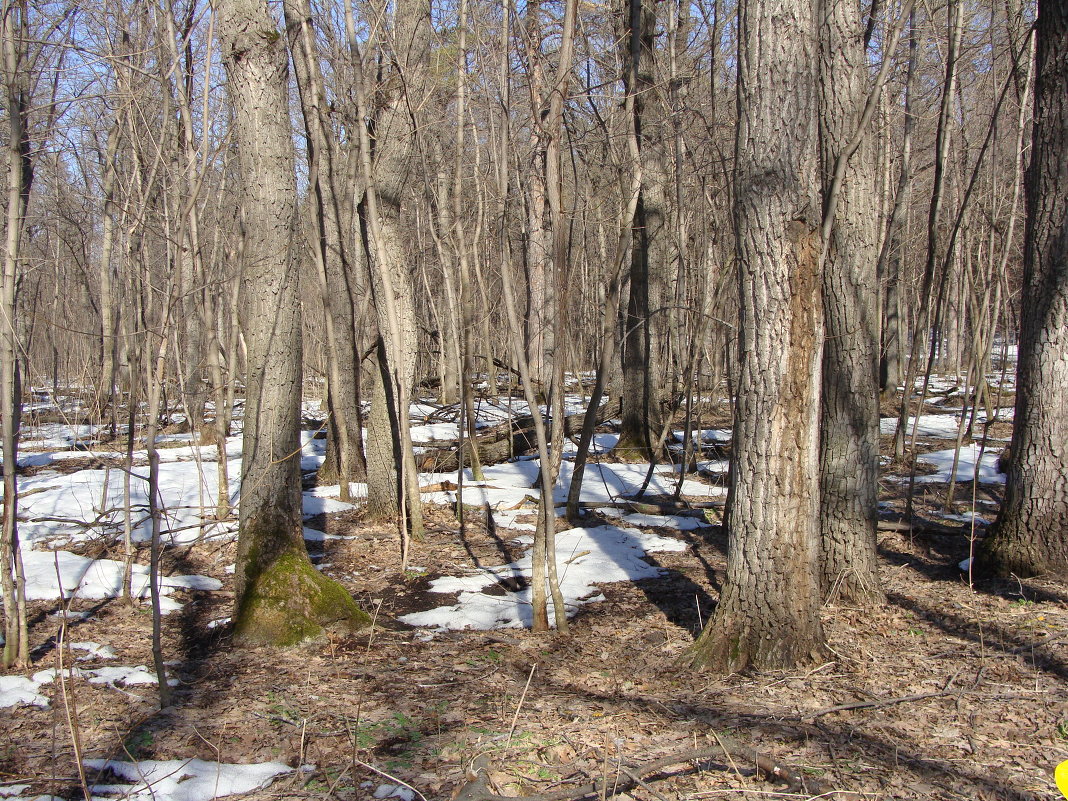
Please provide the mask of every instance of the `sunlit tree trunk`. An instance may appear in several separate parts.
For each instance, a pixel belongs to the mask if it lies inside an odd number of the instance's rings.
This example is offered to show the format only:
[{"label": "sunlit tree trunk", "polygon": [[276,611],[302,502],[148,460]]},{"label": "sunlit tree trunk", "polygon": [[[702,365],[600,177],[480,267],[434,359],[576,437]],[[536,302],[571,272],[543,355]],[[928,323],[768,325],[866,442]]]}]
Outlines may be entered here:
[{"label": "sunlit tree trunk", "polygon": [[303,543],[299,437],[302,353],[297,267],[294,251],[296,187],[286,91],[288,60],[284,42],[264,0],[218,0],[216,7],[220,37],[234,110],[234,132],[240,160],[246,219],[243,323],[248,354],[239,537],[235,586],[234,634],[242,640],[288,645],[320,634],[325,626],[359,627],[368,621],[344,589],[312,567]]},{"label": "sunlit tree trunk", "polygon": [[[825,213],[835,191],[833,223],[822,272],[823,302],[826,328],[823,351],[820,439],[821,536],[821,590],[825,597],[851,604],[871,602],[881,596],[877,567],[876,538],[879,445],[878,372],[878,291],[876,271],[879,229],[876,204],[876,164],[869,136],[859,128],[868,90],[868,66],[860,6],[838,0],[819,0],[821,166]],[[856,135],[862,137],[858,151],[848,160],[844,177],[836,187],[834,182],[835,166]]]},{"label": "sunlit tree trunk", "polygon": [[417,158],[416,128],[412,110],[419,107],[428,65],[431,32],[429,0],[401,0],[394,9],[391,35],[393,68],[381,87],[387,98],[385,108],[374,118],[372,142],[362,149],[361,157],[370,160],[365,170],[368,196],[365,219],[372,262],[371,282],[381,342],[378,348],[379,386],[373,389],[367,442],[368,509],[373,515],[406,518],[413,537],[422,534],[422,511],[408,426],[409,409],[415,377],[417,340],[413,282],[406,255],[403,209],[405,193],[409,187],[412,161]]},{"label": "sunlit tree trunk", "polygon": [[662,308],[670,248],[670,232],[667,225],[666,168],[662,130],[664,105],[656,80],[656,4],[650,0],[624,0],[621,11],[623,34],[621,38],[625,88],[634,98],[631,120],[639,151],[641,187],[632,233],[630,269],[630,287],[621,353],[623,378],[621,431],[616,453],[626,458],[645,460],[653,458],[664,416],[663,346],[665,313]]},{"label": "sunlit tree trunk", "polygon": [[340,483],[342,500],[350,500],[349,482],[364,479],[366,470],[361,423],[359,368],[353,288],[354,276],[349,250],[352,221],[343,202],[345,163],[330,120],[309,0],[286,0],[283,5],[307,139],[315,230],[311,244],[312,258],[316,266],[325,311],[324,320],[327,344],[325,357],[328,375],[328,439],[327,458],[319,474],[323,483]]},{"label": "sunlit tree trunk", "polygon": [[811,2],[750,0],[739,7],[739,116],[735,156],[735,215],[739,301],[739,377],[734,413],[734,444],[725,524],[730,538],[727,571],[716,613],[690,654],[695,664],[723,671],[784,668],[818,657],[823,647],[818,580],[819,534],[818,436],[820,371],[823,322],[819,268],[821,244],[817,144],[817,64],[815,11]]},{"label": "sunlit tree trunk", "polygon": [[998,519],[979,553],[981,566],[1002,575],[1029,576],[1049,573],[1061,579],[1068,575],[1068,418],[1063,412],[1068,404],[1068,180],[1068,6],[1062,3],[1042,3],[1036,27],[1036,80],[1031,163],[1025,180],[1027,214],[1014,429],[1005,498]]},{"label": "sunlit tree trunk", "polygon": [[23,231],[33,172],[26,119],[29,101],[22,50],[28,37],[27,8],[21,3],[5,3],[0,20],[0,39],[5,109],[8,127],[5,166],[7,187],[2,282],[0,286],[0,441],[3,459],[4,502],[0,546],[0,578],[2,582],[5,619],[4,667],[29,665],[29,654],[25,586],[17,524],[17,440],[22,407],[18,341],[16,326],[16,288]]}]

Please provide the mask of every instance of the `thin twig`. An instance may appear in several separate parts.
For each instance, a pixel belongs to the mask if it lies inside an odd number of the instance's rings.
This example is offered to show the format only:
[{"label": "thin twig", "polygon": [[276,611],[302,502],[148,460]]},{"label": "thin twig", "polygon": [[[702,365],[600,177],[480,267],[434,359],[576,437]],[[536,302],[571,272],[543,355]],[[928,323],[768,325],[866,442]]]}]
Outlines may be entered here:
[{"label": "thin twig", "polygon": [[427,801],[426,797],[413,786],[394,776],[354,757],[354,763],[375,773],[395,783],[412,791],[423,801]]},{"label": "thin twig", "polygon": [[510,745],[520,712],[533,676],[537,666],[535,662],[532,666],[511,722],[506,743],[506,747]]}]

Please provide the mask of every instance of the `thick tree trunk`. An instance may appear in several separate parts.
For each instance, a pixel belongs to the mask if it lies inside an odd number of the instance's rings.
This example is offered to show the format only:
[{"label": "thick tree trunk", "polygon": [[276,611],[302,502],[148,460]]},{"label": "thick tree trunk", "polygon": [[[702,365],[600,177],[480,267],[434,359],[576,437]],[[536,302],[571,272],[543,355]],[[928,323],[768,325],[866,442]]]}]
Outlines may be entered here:
[{"label": "thick tree trunk", "polygon": [[[820,136],[825,214],[835,215],[822,274],[826,334],[823,347],[822,398],[820,436],[821,534],[822,546],[820,578],[823,597],[851,604],[874,602],[882,596],[877,571],[876,542],[879,414],[877,386],[878,356],[878,292],[876,270],[878,247],[875,163],[868,138],[860,128],[868,88],[868,70],[864,42],[864,28],[857,5],[836,0],[820,0]],[[857,135],[865,137],[859,149],[849,161],[841,185],[834,186],[835,165]]]},{"label": "thick tree trunk", "polygon": [[[379,89],[389,99],[374,124],[373,161],[366,180],[374,202],[367,205],[367,228],[373,241],[371,283],[380,332],[385,348],[379,348],[381,380],[390,380],[393,386],[388,393],[376,387],[372,400],[372,411],[368,424],[368,496],[370,512],[393,506],[389,516],[409,516],[412,535],[419,536],[422,527],[421,506],[408,430],[408,410],[415,379],[417,343],[413,284],[406,254],[406,230],[401,209],[409,182],[411,161],[417,157],[416,128],[411,109],[420,108],[428,64],[431,32],[429,0],[400,0],[393,14],[392,57],[400,72],[390,73]],[[392,466],[370,460],[370,452],[392,452],[395,456]],[[387,414],[375,413],[374,404],[386,398],[394,405]]]},{"label": "thick tree trunk", "polygon": [[981,566],[1002,575],[1031,576],[1045,573],[1068,578],[1068,419],[1063,412],[1068,404],[1068,177],[1068,7],[1061,3],[1041,4],[1036,29],[1037,67],[1031,161],[1026,180],[1027,219],[1014,429],[1005,498],[997,522],[979,552]]},{"label": "thick tree trunk", "polygon": [[739,326],[740,379],[735,404],[734,445],[726,520],[730,540],[727,572],[716,613],[692,651],[693,663],[723,671],[788,667],[818,657],[823,643],[818,582],[819,529],[818,442],[820,354],[824,329],[819,270],[821,244],[817,154],[816,28],[812,4],[803,0],[772,2],[750,1],[739,8],[739,120],[736,143],[735,216],[740,309]]},{"label": "thick tree trunk", "polygon": [[241,166],[246,218],[246,249],[243,324],[247,345],[246,400],[234,622],[236,636],[242,640],[287,645],[320,635],[325,626],[336,626],[351,630],[369,622],[341,586],[321,575],[311,564],[303,544],[299,438],[302,354],[300,310],[293,243],[296,205],[296,188],[287,99],[287,53],[264,0],[218,0],[219,29],[234,109],[234,130]]},{"label": "thick tree trunk", "polygon": [[623,28],[624,84],[634,96],[633,111],[630,121],[638,144],[639,163],[632,166],[641,174],[641,189],[632,231],[629,297],[621,352],[623,377],[621,433],[614,452],[624,458],[646,461],[654,458],[664,418],[662,362],[664,315],[661,309],[669,255],[670,237],[667,225],[666,171],[661,119],[664,105],[657,95],[654,42],[656,10],[653,0],[624,0],[622,11]]},{"label": "thick tree trunk", "polygon": [[342,500],[349,500],[349,482],[363,480],[366,473],[362,437],[359,376],[360,363],[357,344],[353,284],[355,278],[350,258],[349,235],[353,221],[341,197],[344,185],[344,163],[329,116],[309,0],[286,0],[283,5],[307,138],[315,229],[312,254],[318,272],[325,313],[324,323],[328,345],[326,355],[329,391],[327,395],[328,425],[327,457],[319,473],[322,483],[340,483]]}]

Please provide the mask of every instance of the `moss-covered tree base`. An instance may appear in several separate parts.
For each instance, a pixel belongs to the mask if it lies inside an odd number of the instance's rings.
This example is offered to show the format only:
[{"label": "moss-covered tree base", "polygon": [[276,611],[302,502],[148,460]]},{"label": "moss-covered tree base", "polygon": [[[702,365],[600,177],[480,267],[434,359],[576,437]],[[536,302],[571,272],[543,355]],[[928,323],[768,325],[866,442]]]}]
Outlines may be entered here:
[{"label": "moss-covered tree base", "polygon": [[234,621],[235,641],[290,647],[320,637],[327,631],[350,633],[370,625],[371,617],[359,608],[351,596],[341,585],[318,572],[304,553],[294,550],[284,554],[263,571],[248,588],[242,599]]},{"label": "moss-covered tree base", "polygon": [[653,450],[642,437],[622,433],[618,442],[612,449],[610,454],[613,459],[624,463],[647,463],[653,459]]}]

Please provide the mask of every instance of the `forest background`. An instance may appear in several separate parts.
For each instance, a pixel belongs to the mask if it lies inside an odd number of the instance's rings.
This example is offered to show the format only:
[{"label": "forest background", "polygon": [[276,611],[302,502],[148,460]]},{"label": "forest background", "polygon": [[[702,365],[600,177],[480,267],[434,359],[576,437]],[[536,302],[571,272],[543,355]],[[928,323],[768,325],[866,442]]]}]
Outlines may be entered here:
[{"label": "forest background", "polygon": [[[1014,437],[1002,514],[991,535],[967,526],[975,573],[1065,578],[1068,544],[1065,528],[1064,319],[1064,10],[1017,3],[675,2],[478,4],[333,4],[189,3],[3,4],[6,174],[2,349],[5,665],[28,666],[32,638],[18,540],[18,435],[23,406],[77,396],[77,414],[102,440],[125,444],[129,474],[136,442],[146,449],[152,575],[167,556],[157,435],[179,415],[203,448],[217,448],[216,522],[235,515],[226,450],[237,417],[243,430],[233,632],[236,642],[289,644],[324,633],[366,629],[372,617],[308,561],[302,524],[301,397],[322,397],[327,450],[315,480],[347,502],[362,495],[362,521],[394,527],[401,573],[427,534],[421,472],[452,473],[459,528],[464,532],[463,482],[484,482],[483,465],[536,452],[540,486],[568,489],[565,517],[581,521],[583,469],[598,431],[616,431],[609,460],[693,470],[706,452],[702,424],[726,397],[733,425],[723,529],[731,544],[716,612],[682,662],[723,672],[792,668],[825,658],[824,601],[875,609],[886,600],[877,554],[881,470],[889,464],[911,475],[896,524],[919,530],[914,504],[919,424],[936,373],[963,386],[959,436],[984,424],[978,467],[1020,342]],[[556,570],[554,495],[539,492],[532,555],[531,628],[569,627]],[[415,450],[411,432],[412,403],[430,398],[456,422],[456,442]],[[517,395],[527,412],[495,428],[479,424],[479,398]],[[163,703],[168,700],[158,578],[152,578],[152,651]],[[673,496],[636,497],[659,511],[683,508],[682,480]],[[123,542],[128,588],[136,549],[128,513]],[[880,407],[898,422],[880,444]],[[954,512],[955,478],[943,506]]]}]

